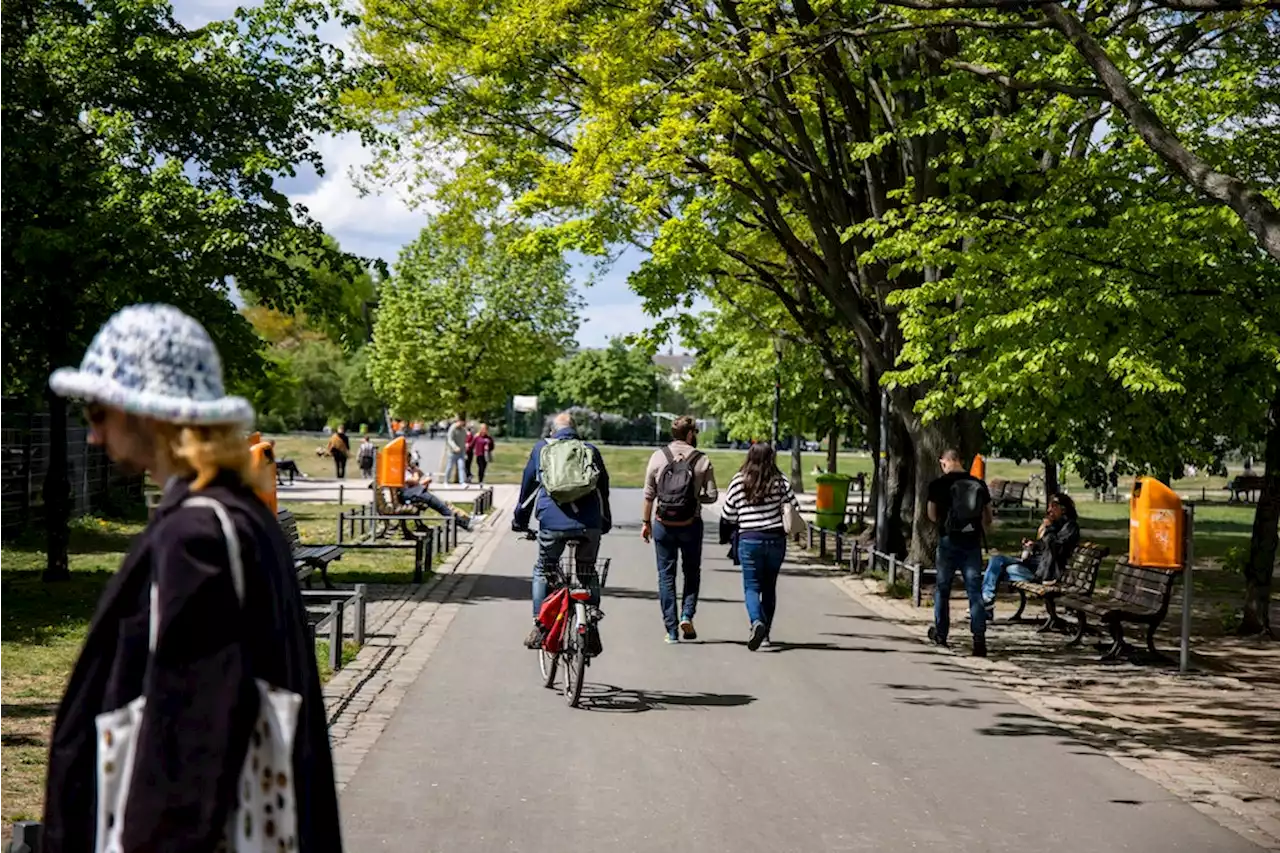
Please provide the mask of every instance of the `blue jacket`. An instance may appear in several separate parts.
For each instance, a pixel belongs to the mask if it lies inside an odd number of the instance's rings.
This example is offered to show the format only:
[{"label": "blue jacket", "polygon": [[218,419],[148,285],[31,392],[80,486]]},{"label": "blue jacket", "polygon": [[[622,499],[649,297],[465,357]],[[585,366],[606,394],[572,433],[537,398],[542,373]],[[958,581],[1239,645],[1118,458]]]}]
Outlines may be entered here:
[{"label": "blue jacket", "polygon": [[[541,438],[533,447],[523,475],[519,501],[513,516],[513,528],[524,529],[528,527],[535,502],[540,529],[563,531],[574,531],[592,529],[608,532],[612,525],[609,498],[609,479],[600,451],[593,445],[587,442],[599,473],[597,497],[588,496],[577,501],[571,506],[558,504],[540,489],[538,467],[541,450],[548,442]],[[553,435],[554,439],[579,438],[577,432],[571,428],[557,430]],[[536,501],[529,499],[537,491]]]}]

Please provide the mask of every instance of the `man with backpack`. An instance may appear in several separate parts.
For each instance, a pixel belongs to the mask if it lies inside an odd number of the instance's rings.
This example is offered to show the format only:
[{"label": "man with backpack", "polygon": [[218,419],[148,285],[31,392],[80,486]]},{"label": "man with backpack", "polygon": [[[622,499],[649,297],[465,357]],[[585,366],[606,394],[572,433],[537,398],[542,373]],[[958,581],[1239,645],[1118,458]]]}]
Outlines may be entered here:
[{"label": "man with backpack", "polygon": [[[703,535],[702,504],[714,503],[718,497],[712,464],[706,455],[696,450],[698,429],[694,417],[683,416],[676,419],[672,427],[673,441],[653,454],[647,467],[644,492],[642,536],[645,542],[653,541],[656,553],[660,602],[666,630],[666,643],[678,643],[677,627],[684,640],[695,640],[697,635],[693,622],[699,593]],[[678,558],[683,561],[684,586],[678,620],[675,586]]]},{"label": "man with backpack", "polygon": [[982,549],[986,531],[992,523],[993,515],[990,495],[985,483],[966,472],[958,450],[946,449],[939,460],[944,474],[929,484],[927,510],[930,521],[939,525],[939,538],[935,563],[937,574],[934,602],[934,624],[928,631],[930,640],[940,646],[946,646],[950,620],[950,593],[955,570],[961,570],[970,609],[970,625],[973,637],[973,655],[984,658],[987,653],[985,638],[986,615],[982,597],[983,566]]},{"label": "man with backpack", "polygon": [[532,608],[534,625],[524,644],[532,650],[541,647],[543,630],[537,619],[548,589],[543,567],[557,565],[569,540],[578,540],[576,558],[578,578],[586,583],[592,594],[591,603],[598,607],[600,592],[595,570],[600,538],[612,528],[608,474],[599,450],[579,437],[570,413],[564,412],[554,417],[552,437],[539,440],[533,447],[523,475],[519,501],[513,515],[512,530],[527,531],[535,508],[538,522],[538,556],[532,574]]}]

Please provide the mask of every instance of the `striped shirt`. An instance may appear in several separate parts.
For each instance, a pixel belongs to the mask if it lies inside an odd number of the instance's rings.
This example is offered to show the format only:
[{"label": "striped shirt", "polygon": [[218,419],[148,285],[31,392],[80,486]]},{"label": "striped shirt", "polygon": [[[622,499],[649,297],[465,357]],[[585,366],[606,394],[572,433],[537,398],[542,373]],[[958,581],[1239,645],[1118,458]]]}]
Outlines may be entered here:
[{"label": "striped shirt", "polygon": [[786,478],[780,473],[764,503],[748,504],[745,492],[743,475],[739,472],[732,479],[727,489],[726,499],[721,511],[721,516],[725,521],[738,527],[740,531],[775,532],[782,533],[784,529],[784,509],[789,502],[798,512],[799,507],[792,489]]}]

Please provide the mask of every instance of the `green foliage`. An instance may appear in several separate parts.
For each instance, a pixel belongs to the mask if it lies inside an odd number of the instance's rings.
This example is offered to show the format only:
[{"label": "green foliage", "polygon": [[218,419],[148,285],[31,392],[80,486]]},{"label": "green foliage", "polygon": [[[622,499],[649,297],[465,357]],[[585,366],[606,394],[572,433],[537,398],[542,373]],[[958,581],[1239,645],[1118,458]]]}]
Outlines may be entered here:
[{"label": "green foliage", "polygon": [[308,277],[280,259],[303,251],[343,262],[338,252],[325,246],[319,226],[291,206],[276,184],[303,163],[320,170],[314,135],[347,127],[339,112],[338,96],[357,81],[338,51],[319,40],[315,28],[335,16],[351,20],[338,6],[315,0],[276,0],[191,31],[181,25],[163,0],[112,0],[88,5],[55,0],[6,0],[4,5],[3,88],[3,341],[6,394],[39,393],[50,367],[76,359],[101,321],[124,304],[140,301],[168,301],[200,317],[215,338],[233,377],[261,369],[251,329],[226,297],[230,278],[273,304],[297,301]]},{"label": "green foliage", "polygon": [[268,432],[280,432],[298,429],[317,430],[345,422],[354,429],[359,423],[376,423],[380,420],[381,402],[373,390],[367,374],[367,348],[362,348],[349,357],[328,334],[315,328],[307,316],[300,311],[291,315],[258,306],[244,311],[264,344],[262,352],[263,370],[233,383],[232,390],[249,398],[258,414],[258,427]]},{"label": "green foliage", "polygon": [[620,415],[626,418],[634,418],[651,411],[658,401],[659,373],[647,351],[639,348],[630,348],[620,339],[613,339],[607,348],[600,350],[583,350],[556,363],[550,387],[554,398],[564,404],[584,407],[594,412]]},{"label": "green foliage", "polygon": [[402,252],[393,276],[382,285],[368,367],[374,389],[400,416],[438,418],[462,411],[477,413],[501,409],[509,395],[529,391],[570,343],[577,326],[578,302],[567,279],[567,267],[558,255],[518,244],[523,232],[509,225],[487,229],[436,221]]},{"label": "green foliage", "polygon": [[[803,334],[766,293],[741,287],[741,292],[731,299],[724,288],[714,298],[717,310],[699,318],[698,330],[686,339],[698,354],[685,388],[702,409],[718,418],[728,439],[760,439],[771,437],[775,380],[780,384],[780,436],[822,434],[845,427],[854,416],[847,388],[833,381],[820,351],[804,339]],[[844,348],[827,354],[830,359],[845,362],[859,358],[851,336],[844,335]]]},{"label": "green foliage", "polygon": [[362,347],[346,361],[341,371],[341,394],[344,405],[348,413],[347,418],[348,425],[359,424],[380,424],[382,417],[382,400],[377,394],[369,377],[369,347]]}]

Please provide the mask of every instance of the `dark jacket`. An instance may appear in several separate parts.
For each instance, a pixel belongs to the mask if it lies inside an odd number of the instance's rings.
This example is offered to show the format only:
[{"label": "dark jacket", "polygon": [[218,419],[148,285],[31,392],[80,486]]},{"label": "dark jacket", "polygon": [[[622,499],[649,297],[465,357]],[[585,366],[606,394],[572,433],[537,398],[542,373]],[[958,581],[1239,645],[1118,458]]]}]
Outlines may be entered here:
[{"label": "dark jacket", "polygon": [[[225,826],[258,704],[254,677],[302,695],[293,769],[298,801],[298,849],[306,853],[342,850],[331,754],[314,649],[307,632],[305,613],[288,546],[272,512],[247,487],[225,474],[198,494],[219,500],[226,508],[239,533],[245,577],[245,600],[242,608],[232,582],[226,542],[216,515],[209,508],[181,507],[190,490],[186,481],[172,481],[150,522],[103,593],[56,717],[48,764],[43,849],[48,853],[82,853],[94,849],[96,714],[122,707],[144,692],[147,697],[123,838],[126,851],[213,851]],[[148,653],[149,591],[153,578],[159,587],[160,619],[155,653]]]},{"label": "dark jacket", "polygon": [[[539,488],[539,460],[541,451],[548,441],[541,438],[533,447],[523,475],[520,496],[513,518],[513,526],[519,529],[527,528],[535,505],[540,529],[563,531],[579,531],[587,529],[597,529],[607,533],[612,526],[609,498],[609,477],[599,450],[593,445],[587,443],[599,472],[597,495],[583,498],[570,505],[559,505]],[[551,437],[555,439],[579,438],[574,428],[557,430]],[[530,499],[536,492],[536,499]]]},{"label": "dark jacket", "polygon": [[1056,581],[1064,571],[1080,539],[1080,531],[1076,521],[1064,517],[1049,527],[1035,545],[1035,576],[1038,581]]}]

